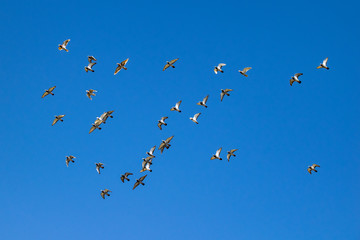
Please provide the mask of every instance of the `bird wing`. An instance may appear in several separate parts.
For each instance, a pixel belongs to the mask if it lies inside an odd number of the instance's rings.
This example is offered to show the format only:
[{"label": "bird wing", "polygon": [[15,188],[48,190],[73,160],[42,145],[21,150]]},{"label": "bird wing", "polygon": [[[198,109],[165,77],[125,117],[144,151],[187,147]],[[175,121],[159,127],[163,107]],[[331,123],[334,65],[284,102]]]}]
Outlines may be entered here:
[{"label": "bird wing", "polygon": [[182,101],[181,99],[179,102],[177,102],[175,106],[176,106],[178,109]]},{"label": "bird wing", "polygon": [[163,70],[164,71],[171,65],[167,63],[164,67]]},{"label": "bird wing", "polygon": [[105,198],[105,192],[103,191],[101,191],[101,196],[104,200]]},{"label": "bird wing", "polygon": [[156,145],[152,147],[149,152],[150,154],[154,154],[153,153],[156,147]]},{"label": "bird wing", "polygon": [[119,65],[118,65],[115,70],[114,75],[115,75],[121,70],[121,66]]},{"label": "bird wing", "polygon": [[163,152],[165,145],[166,144],[162,142],[159,147],[158,149],[161,150],[161,154]]},{"label": "bird wing", "polygon": [[88,60],[90,64],[91,62],[92,61],[96,61],[96,59],[92,56],[88,56]]},{"label": "bird wing", "polygon": [[251,69],[253,69],[251,67],[247,67],[243,69],[242,72],[245,73]]},{"label": "bird wing", "polygon": [[175,136],[172,136],[168,138],[164,141],[167,143],[171,143],[170,142],[173,138]]},{"label": "bird wing", "polygon": [[239,149],[233,149],[229,151],[231,152],[232,153],[233,153]]},{"label": "bird wing", "polygon": [[292,83],[293,84],[295,80],[292,78],[290,80],[290,84],[292,87]]},{"label": "bird wing", "polygon": [[123,174],[121,177],[121,180],[124,184],[125,177]]},{"label": "bird wing", "polygon": [[126,177],[134,174],[132,173],[126,172],[125,175]]},{"label": "bird wing", "polygon": [[231,156],[230,151],[227,155],[227,160],[229,161]]},{"label": "bird wing", "polygon": [[213,156],[209,159],[212,160],[217,159]]},{"label": "bird wing", "polygon": [[327,57],[324,61],[323,59],[323,65],[326,66],[327,64],[328,59]]},{"label": "bird wing", "polygon": [[68,158],[66,158],[66,162],[67,168],[69,166],[69,162],[70,162]]},{"label": "bird wing", "polygon": [[43,93],[42,98],[43,98],[49,94],[47,91]]},{"label": "bird wing", "polygon": [[166,117],[162,117],[161,120],[163,121],[169,118],[165,116]]},{"label": "bird wing", "polygon": [[96,171],[100,174],[100,166],[97,165],[96,167]]},{"label": "bird wing", "polygon": [[297,73],[293,76],[298,77],[302,75],[304,74],[302,73]]},{"label": "bird wing", "polygon": [[202,113],[198,113],[194,115],[194,119],[197,120],[197,119],[201,114]]},{"label": "bird wing", "polygon": [[160,130],[162,130],[162,126],[161,128],[162,124],[161,122],[158,122],[157,126],[158,126]]},{"label": "bird wing", "polygon": [[57,123],[59,119],[57,118],[55,118],[52,124],[52,126]]},{"label": "bird wing", "polygon": [[50,90],[47,91],[51,92],[57,87],[55,86],[54,86],[48,89]]},{"label": "bird wing", "polygon": [[225,92],[229,92],[234,90],[233,89],[225,89]]},{"label": "bird wing", "polygon": [[225,94],[222,90],[221,95],[221,101],[222,101]]},{"label": "bird wing", "polygon": [[209,97],[209,95],[207,95],[203,100],[203,102],[205,105]]},{"label": "bird wing", "polygon": [[225,66],[227,65],[223,63],[219,63],[221,64],[218,64],[219,69],[220,68],[224,66]]},{"label": "bird wing", "polygon": [[93,132],[96,128],[97,127],[93,126],[90,128],[89,134]]},{"label": "bird wing", "polygon": [[174,64],[175,62],[179,60],[179,58],[175,59],[174,59],[169,62],[170,64]]},{"label": "bird wing", "polygon": [[140,184],[137,180],[137,183],[136,181],[133,187],[133,190]]},{"label": "bird wing", "polygon": [[319,165],[315,164],[311,165],[314,167],[321,167]]},{"label": "bird wing", "polygon": [[218,72],[218,70],[215,66],[214,71],[214,73],[217,74]]},{"label": "bird wing", "polygon": [[121,65],[124,67],[127,63],[129,59],[128,57],[127,59],[121,62]]},{"label": "bird wing", "polygon": [[145,175],[141,177],[140,176],[139,180],[142,181],[146,178],[147,175]]},{"label": "bird wing", "polygon": [[311,175],[311,168],[307,168],[307,170]]},{"label": "bird wing", "polygon": [[89,63],[88,67],[91,68],[96,64],[96,62],[93,62]]},{"label": "bird wing", "polygon": [[222,147],[220,148],[216,151],[216,156],[219,156],[222,150]]},{"label": "bird wing", "polygon": [[70,40],[71,39],[68,39],[64,41],[63,44],[65,47],[66,47]]}]

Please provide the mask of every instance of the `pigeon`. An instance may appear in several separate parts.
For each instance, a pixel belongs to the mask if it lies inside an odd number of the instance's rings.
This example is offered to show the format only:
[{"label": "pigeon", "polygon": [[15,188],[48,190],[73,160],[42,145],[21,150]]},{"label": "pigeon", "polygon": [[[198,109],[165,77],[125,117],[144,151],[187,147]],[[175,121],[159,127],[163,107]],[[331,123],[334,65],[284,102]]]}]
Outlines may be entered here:
[{"label": "pigeon", "polygon": [[164,152],[162,151],[166,148],[167,150],[171,145],[170,146],[170,141],[172,140],[174,136],[172,136],[166,139],[167,140],[162,140],[162,142],[159,147],[159,149],[161,152],[162,153]]},{"label": "pigeon", "polygon": [[247,77],[249,76],[245,73],[248,71],[253,68],[250,67],[247,67],[242,70],[238,70],[243,76]]},{"label": "pigeon", "polygon": [[127,70],[127,68],[125,66],[127,63],[129,59],[128,57],[127,59],[121,62],[122,63],[117,63],[118,66],[116,68],[114,74],[115,75],[122,69]]},{"label": "pigeon", "polygon": [[66,50],[64,51],[68,52],[68,49],[66,47],[70,40],[71,39],[68,39],[66,40],[61,44],[58,45],[58,49],[61,51],[62,50]]},{"label": "pigeon", "polygon": [[302,75],[304,74],[302,73],[296,73],[290,80],[290,84],[292,87],[292,85],[295,81],[299,83],[300,85],[301,83],[301,82],[298,78]]},{"label": "pigeon", "polygon": [[66,164],[68,168],[70,162],[74,163],[75,161],[73,159],[77,158],[71,155],[70,156],[66,156]]},{"label": "pigeon", "polygon": [[88,59],[89,63],[92,63],[92,61],[98,61],[95,59],[96,58],[92,56],[88,56]]},{"label": "pigeon", "polygon": [[226,90],[221,89],[221,102],[226,94],[226,96],[230,96],[231,95],[227,92],[234,91],[231,89],[224,89]]},{"label": "pigeon", "polygon": [[182,101],[180,100],[181,101],[177,102],[175,106],[170,109],[172,111],[176,111],[180,113],[181,113],[181,109],[180,111],[179,107]]},{"label": "pigeon", "polygon": [[55,116],[55,118],[52,124],[52,126],[58,122],[60,120],[62,123],[63,121],[63,119],[62,118],[66,115],[59,115]]},{"label": "pigeon", "polygon": [[155,157],[153,154],[156,147],[157,146],[153,146],[148,153],[147,151],[146,154],[152,157]]},{"label": "pigeon", "polygon": [[108,111],[106,112],[105,112],[101,115],[99,119],[100,119],[103,121],[101,122],[105,124],[107,119],[109,118],[107,117],[113,118],[112,113],[115,111]]},{"label": "pigeon", "polygon": [[53,87],[52,87],[47,90],[46,89],[42,96],[42,98],[43,98],[48,95],[50,95],[48,94],[54,95],[53,90],[57,87],[55,86]]},{"label": "pigeon", "polygon": [[311,175],[312,171],[318,172],[317,171],[315,168],[318,167],[321,167],[319,165],[315,164],[312,165],[307,168],[307,170]]},{"label": "pigeon", "polygon": [[223,66],[227,66],[225,65],[227,64],[221,63],[219,64],[217,65],[219,66],[215,66],[214,69],[215,74],[217,74],[219,72],[223,73],[224,71],[222,69]]},{"label": "pigeon", "polygon": [[167,60],[167,64],[164,66],[163,71],[164,71],[168,68],[170,67],[175,68],[175,66],[173,65],[177,60],[178,62],[179,58],[175,59],[174,59],[169,62]]},{"label": "pigeon", "polygon": [[134,185],[133,190],[138,186],[141,184],[142,185],[146,185],[142,182],[146,177],[148,175],[145,175],[136,180],[136,183]]},{"label": "pigeon", "polygon": [[93,72],[95,71],[91,68],[97,63],[95,62],[91,62],[87,65],[89,66],[85,66],[85,71],[88,72],[89,71]]},{"label": "pigeon", "polygon": [[231,156],[232,156],[236,157],[237,156],[233,153],[239,149],[233,149],[227,152],[227,159],[229,163],[229,161]]},{"label": "pigeon", "polygon": [[101,129],[100,124],[101,126],[102,121],[99,117],[97,120],[96,119],[94,123],[93,123],[91,128],[90,129],[89,134],[91,133],[96,129],[102,130]]},{"label": "pigeon", "polygon": [[209,95],[207,95],[203,100],[197,103],[197,105],[204,106],[206,109],[207,107],[206,103],[209,97]]},{"label": "pigeon", "polygon": [[103,165],[105,164],[98,162],[100,163],[95,163],[96,165],[96,170],[100,175],[100,169],[103,169],[105,167]]},{"label": "pigeon", "polygon": [[112,192],[108,189],[104,189],[106,190],[101,190],[101,196],[104,200],[105,199],[105,195],[108,196],[110,196],[109,192]]},{"label": "pigeon", "polygon": [[127,177],[134,174],[132,173],[127,172],[121,176],[121,180],[124,184],[124,180],[130,181],[131,180]]},{"label": "pigeon", "polygon": [[222,160],[222,157],[221,159],[220,155],[222,148],[220,148],[216,151],[215,155],[212,155],[211,160],[217,159]]},{"label": "pigeon", "polygon": [[152,159],[149,155],[149,157],[145,158],[147,159],[143,158],[142,166],[142,170],[141,168],[140,172],[148,171],[152,172],[152,169],[151,171],[150,167],[152,164]]},{"label": "pigeon", "polygon": [[194,123],[198,124],[197,119],[201,114],[202,113],[198,113],[196,114],[192,117],[190,117],[190,121],[191,119]]},{"label": "pigeon", "polygon": [[329,70],[329,66],[328,68],[327,65],[328,58],[327,58],[324,60],[323,61],[317,68],[317,69],[324,68],[328,70]]},{"label": "pigeon", "polygon": [[86,94],[89,99],[92,100],[92,96],[96,96],[96,94],[94,94],[98,91],[91,89],[90,90],[86,90]]},{"label": "pigeon", "polygon": [[162,129],[162,125],[163,125],[167,126],[167,122],[166,124],[165,121],[168,117],[164,116],[166,117],[162,117],[159,121],[158,119],[158,125],[156,126],[158,126],[161,131]]}]

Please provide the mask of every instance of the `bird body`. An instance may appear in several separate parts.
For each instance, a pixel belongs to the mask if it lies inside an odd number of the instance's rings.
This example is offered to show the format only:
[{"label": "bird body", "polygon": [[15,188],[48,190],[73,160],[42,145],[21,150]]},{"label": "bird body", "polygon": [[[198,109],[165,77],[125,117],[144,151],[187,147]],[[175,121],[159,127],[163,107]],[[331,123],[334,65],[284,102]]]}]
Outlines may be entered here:
[{"label": "bird body", "polygon": [[312,173],[312,171],[317,172],[316,167],[320,167],[320,166],[316,164],[312,164],[311,166],[308,166],[307,170],[311,175]]},{"label": "bird body", "polygon": [[229,161],[231,156],[232,156],[236,157],[237,156],[233,153],[239,149],[233,149],[227,152],[227,159],[229,163]]},{"label": "bird body", "polygon": [[203,100],[197,103],[197,105],[204,106],[206,109],[207,107],[206,103],[209,97],[209,95],[207,95]]},{"label": "bird body", "polygon": [[290,84],[292,87],[292,85],[295,81],[299,83],[300,85],[301,83],[301,81],[299,79],[300,76],[304,74],[302,73],[296,73],[290,80]]},{"label": "bird body", "polygon": [[217,74],[219,72],[223,73],[224,71],[222,69],[223,66],[227,66],[225,65],[227,64],[222,63],[218,64],[218,65],[214,67],[214,73]]},{"label": "bird body", "polygon": [[104,165],[103,167],[104,164],[99,162],[100,163],[95,163],[96,165],[96,170],[100,175],[100,169],[104,169]]},{"label": "bird body", "polygon": [[117,66],[115,70],[114,75],[115,75],[122,69],[127,70],[127,68],[125,66],[127,63],[129,59],[128,57],[127,59],[121,62],[122,63],[117,63]]},{"label": "bird body", "polygon": [[180,100],[181,101],[177,102],[175,106],[170,109],[172,111],[176,111],[180,113],[181,113],[181,109],[180,111],[179,107],[182,101]]},{"label": "bird body", "polygon": [[43,98],[48,95],[50,95],[48,94],[54,95],[53,90],[57,87],[55,86],[52,87],[46,90],[45,91],[42,96],[42,98]]},{"label": "bird body", "polygon": [[217,159],[222,160],[221,156],[220,158],[220,152],[221,154],[222,147],[218,149],[214,155],[212,155],[211,160]]},{"label": "bird body", "polygon": [[58,122],[60,120],[62,123],[63,121],[63,119],[62,118],[66,115],[59,115],[55,116],[55,118],[52,124],[52,126]]},{"label": "bird body", "polygon": [[324,60],[323,61],[317,68],[317,69],[324,68],[328,70],[329,70],[329,66],[328,68],[327,65],[328,58],[327,58]]},{"label": "bird body", "polygon": [[58,48],[61,52],[61,50],[65,50],[67,53],[68,51],[67,47],[66,49],[68,42],[69,44],[70,39],[65,40],[61,45],[60,43],[58,46]]},{"label": "bird body", "polygon": [[221,102],[226,94],[226,96],[230,96],[229,92],[234,90],[230,89],[224,89],[226,90],[222,89],[221,90]]},{"label": "bird body", "polygon": [[170,67],[175,68],[174,63],[180,59],[178,58],[176,59],[174,59],[170,61],[167,61],[166,65],[164,66],[163,71],[164,71],[168,68]]},{"label": "bird body", "polygon": [[198,124],[197,118],[198,120],[198,118],[201,114],[202,113],[198,113],[196,114],[192,117],[190,117],[190,121],[191,119],[194,123]]},{"label": "bird body", "polygon": [[247,67],[242,70],[238,70],[243,76],[248,77],[247,73],[246,75],[247,71],[248,71],[253,68],[249,67]]}]

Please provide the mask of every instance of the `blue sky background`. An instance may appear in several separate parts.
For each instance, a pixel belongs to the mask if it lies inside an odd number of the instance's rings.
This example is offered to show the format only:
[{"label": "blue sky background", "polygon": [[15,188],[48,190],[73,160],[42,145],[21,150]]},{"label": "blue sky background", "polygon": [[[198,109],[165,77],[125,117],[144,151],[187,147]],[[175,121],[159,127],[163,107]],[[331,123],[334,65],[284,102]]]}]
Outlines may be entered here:
[{"label": "blue sky background", "polygon": [[[0,208],[0,239],[98,239],[103,236],[112,239],[344,239],[360,239],[359,148],[359,43],[360,39],[358,10],[360,5],[357,1],[247,1],[169,1],[163,2],[141,1],[75,1],[1,1],[0,16],[1,47],[0,72],[1,129]],[[155,152],[156,158],[144,186],[131,190],[135,178],[140,177],[141,159],[149,149],[171,135],[175,135],[171,148],[162,154]],[[114,115],[101,130],[88,135],[92,123],[103,111],[115,110]],[[238,148],[237,157],[230,161],[210,161],[210,157],[219,147],[223,147],[223,159],[228,149]],[[94,74],[84,72],[88,54],[98,59]],[[127,70],[113,76],[116,63],[130,57]],[[302,84],[289,85],[290,76],[303,71]],[[57,45],[67,38],[71,39],[68,53],[58,51]],[[224,74],[214,75],[212,67],[221,62],[227,63]],[[176,67],[163,72],[162,68],[166,61],[179,57]],[[322,166],[317,174],[309,175],[305,169],[314,162]],[[130,183],[122,184],[119,176],[126,171],[134,172]],[[168,126],[161,132],[156,125],[161,116],[168,116]],[[41,99],[43,90],[56,84],[55,95]],[[220,102],[220,88],[233,88],[231,95]],[[70,154],[77,156],[76,163],[66,169],[65,156]],[[99,194],[104,187],[113,190],[112,196],[104,201]],[[65,114],[64,122],[51,127],[54,115]],[[195,104],[209,93],[208,110]],[[85,96],[85,89],[99,90],[92,102]],[[183,113],[170,112],[170,108],[181,99]],[[247,79],[236,71],[248,66],[253,67]],[[330,71],[315,68],[327,56]],[[96,174],[94,162],[106,163],[101,175]],[[199,126],[191,122],[188,117],[200,111]]]}]

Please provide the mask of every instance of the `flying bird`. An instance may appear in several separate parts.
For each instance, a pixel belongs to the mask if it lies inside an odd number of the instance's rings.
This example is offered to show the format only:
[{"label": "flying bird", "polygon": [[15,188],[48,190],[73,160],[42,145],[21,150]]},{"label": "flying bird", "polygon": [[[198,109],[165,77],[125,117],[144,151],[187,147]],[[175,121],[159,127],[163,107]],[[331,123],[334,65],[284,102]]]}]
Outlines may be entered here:
[{"label": "flying bird", "polygon": [[112,192],[108,189],[104,189],[106,190],[101,190],[101,196],[104,200],[105,198],[105,196],[110,196],[109,192]]},{"label": "flying bird", "polygon": [[227,159],[229,163],[229,161],[231,156],[235,157],[237,156],[233,153],[239,149],[233,149],[227,152]]},{"label": "flying bird", "polygon": [[167,64],[164,66],[163,71],[164,71],[168,68],[170,67],[175,68],[175,66],[173,65],[177,60],[178,62],[179,58],[175,59],[174,59],[170,61],[167,61]]},{"label": "flying bird", "polygon": [[328,68],[327,65],[328,58],[327,58],[324,60],[323,61],[317,68],[317,69],[324,68],[328,70],[329,70],[329,66]]},{"label": "flying bird", "polygon": [[68,168],[70,162],[74,163],[75,161],[73,160],[77,157],[75,157],[71,155],[70,156],[66,156],[66,164]]},{"label": "flying bird", "polygon": [[227,64],[221,63],[219,64],[217,65],[219,66],[215,66],[214,69],[215,74],[217,74],[219,72],[223,73],[224,71],[222,69],[223,66],[227,66],[225,65]]},{"label": "flying bird", "polygon": [[124,184],[124,180],[130,181],[131,180],[127,177],[134,174],[132,173],[126,172],[125,174],[121,175],[121,180]]},{"label": "flying bird", "polygon": [[166,139],[167,140],[162,140],[162,142],[159,147],[159,149],[161,152],[162,153],[164,152],[162,151],[166,148],[167,150],[171,145],[170,146],[170,141],[172,140],[174,136],[172,136]]},{"label": "flying bird", "polygon": [[115,75],[122,69],[127,70],[127,68],[125,66],[127,63],[129,59],[128,57],[127,59],[121,62],[122,63],[117,63],[118,66],[116,68],[114,74]]},{"label": "flying bird", "polygon": [[167,126],[167,122],[166,124],[165,121],[168,117],[164,116],[166,117],[162,117],[159,121],[158,119],[158,125],[156,126],[158,126],[161,131],[162,129],[162,125],[163,125]]},{"label": "flying bird", "polygon": [[97,120],[96,119],[94,123],[93,123],[91,128],[90,129],[89,134],[91,133],[96,129],[102,130],[101,129],[100,124],[101,126],[102,121],[99,117]]},{"label": "flying bird", "polygon": [[100,175],[100,169],[103,169],[105,167],[103,165],[105,164],[98,162],[100,163],[95,163],[96,165],[96,170]]},{"label": "flying bird", "polygon": [[55,118],[52,124],[52,126],[58,122],[60,120],[62,123],[63,121],[63,119],[62,118],[66,115],[59,115],[55,116]]},{"label": "flying bird", "polygon": [[222,157],[221,159],[220,155],[222,148],[219,148],[213,156],[212,154],[211,160],[217,159],[222,160]]},{"label": "flying bird", "polygon": [[314,168],[319,167],[321,167],[319,165],[315,164],[312,165],[307,168],[307,170],[311,175],[313,170],[314,171],[316,172],[318,171]]},{"label": "flying bird", "polygon": [[95,59],[96,58],[92,56],[88,56],[88,59],[89,63],[92,63],[92,61],[98,61]]},{"label": "flying bird", "polygon": [[85,66],[85,71],[88,72],[89,71],[93,72],[95,71],[91,68],[97,63],[95,62],[91,62],[87,65],[89,66]]},{"label": "flying bird", "polygon": [[175,106],[170,109],[172,111],[176,111],[180,113],[181,113],[181,110],[179,108],[182,101],[180,100],[181,101],[177,102]]},{"label": "flying bird", "polygon": [[142,167],[143,168],[139,171],[142,172],[147,171],[152,172],[152,169],[151,171],[150,167],[152,164],[152,157],[148,156],[150,157],[145,158],[147,159],[143,158]]},{"label": "flying bird", "polygon": [[94,94],[98,91],[91,89],[90,90],[86,90],[86,94],[89,99],[92,100],[92,96],[96,96],[96,94]]},{"label": "flying bird", "polygon": [[190,121],[191,119],[194,123],[198,124],[197,120],[198,118],[201,114],[202,113],[198,113],[196,114],[192,117],[190,117]]},{"label": "flying bird", "polygon": [[109,111],[105,112],[101,115],[99,119],[103,121],[101,122],[105,124],[107,119],[110,117],[111,118],[113,118],[112,113],[115,111]]},{"label": "flying bird", "polygon": [[57,87],[55,86],[53,87],[52,87],[46,90],[45,91],[42,96],[42,98],[43,98],[48,95],[50,95],[48,94],[54,95],[53,90]]},{"label": "flying bird", "polygon": [[226,94],[226,96],[230,96],[231,95],[227,92],[234,91],[231,89],[224,89],[226,90],[221,89],[221,102]]},{"label": "flying bird", "polygon": [[249,67],[247,67],[242,70],[238,70],[243,76],[248,77],[247,73],[246,75],[247,71],[248,71],[253,68]]},{"label": "flying bird", "polygon": [[58,48],[61,52],[61,50],[65,50],[67,53],[68,51],[67,47],[66,49],[68,42],[69,44],[70,39],[65,40],[61,45],[60,43],[58,46]]},{"label": "flying bird", "polygon": [[153,155],[155,148],[156,150],[156,146],[153,146],[148,153],[147,151],[146,154],[152,157],[156,157]]},{"label": "flying bird", "polygon": [[295,81],[299,83],[300,85],[301,83],[301,81],[299,79],[300,76],[304,74],[302,73],[296,73],[290,80],[290,84],[292,87],[292,85]]},{"label": "flying bird", "polygon": [[206,103],[209,97],[209,95],[207,95],[203,100],[197,103],[197,105],[204,106],[206,109],[207,107]]},{"label": "flying bird", "polygon": [[142,185],[146,185],[142,182],[146,177],[148,175],[145,175],[136,180],[136,183],[134,185],[133,190],[138,186],[141,184]]}]

